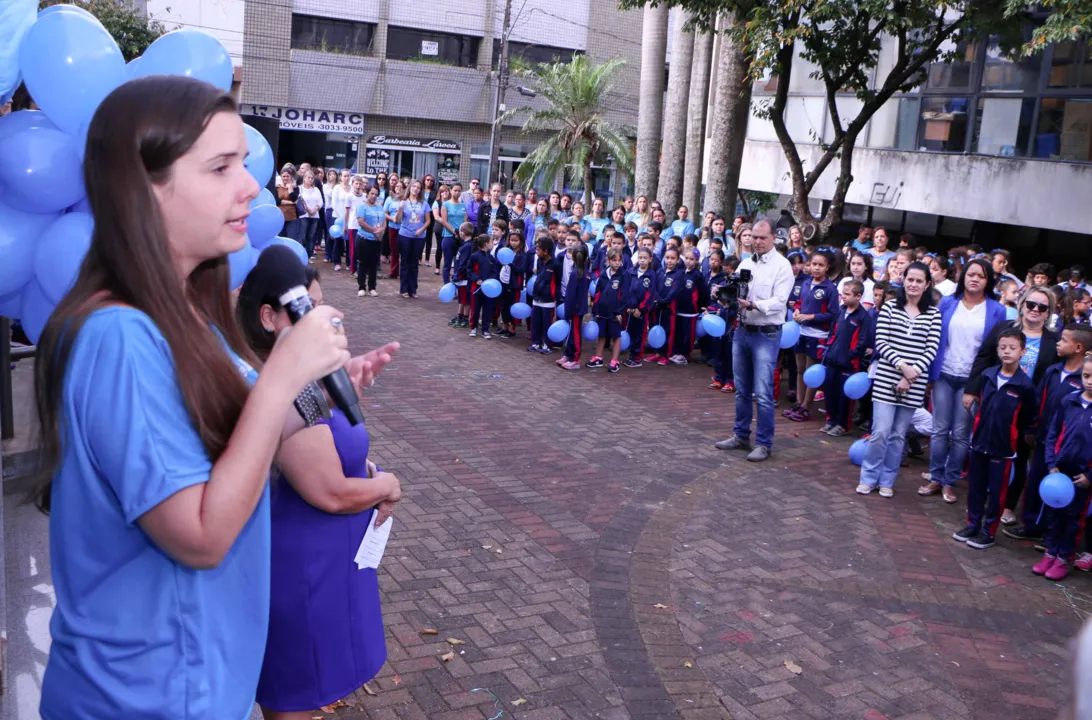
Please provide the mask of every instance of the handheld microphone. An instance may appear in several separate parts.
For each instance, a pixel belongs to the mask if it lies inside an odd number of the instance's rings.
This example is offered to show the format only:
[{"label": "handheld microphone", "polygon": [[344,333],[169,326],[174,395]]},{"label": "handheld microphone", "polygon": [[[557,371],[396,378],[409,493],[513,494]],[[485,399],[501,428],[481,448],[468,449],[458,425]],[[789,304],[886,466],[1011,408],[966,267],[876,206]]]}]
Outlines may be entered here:
[{"label": "handheld microphone", "polygon": [[[357,394],[345,369],[339,368],[322,379],[323,386],[336,405],[342,412],[353,426],[363,423],[363,417]],[[279,297],[279,302],[294,325],[314,308],[305,287],[300,285],[292,288]]]}]

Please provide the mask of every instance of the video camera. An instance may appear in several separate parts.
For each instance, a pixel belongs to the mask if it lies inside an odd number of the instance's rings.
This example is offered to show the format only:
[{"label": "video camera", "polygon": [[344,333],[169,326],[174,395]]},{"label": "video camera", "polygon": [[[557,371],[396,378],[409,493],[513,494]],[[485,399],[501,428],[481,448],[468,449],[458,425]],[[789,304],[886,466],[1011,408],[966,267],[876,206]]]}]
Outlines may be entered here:
[{"label": "video camera", "polygon": [[727,284],[719,287],[716,294],[716,302],[729,309],[738,309],[738,301],[742,298],[746,299],[749,291],[749,284],[753,276],[749,269],[743,269],[727,277]]}]

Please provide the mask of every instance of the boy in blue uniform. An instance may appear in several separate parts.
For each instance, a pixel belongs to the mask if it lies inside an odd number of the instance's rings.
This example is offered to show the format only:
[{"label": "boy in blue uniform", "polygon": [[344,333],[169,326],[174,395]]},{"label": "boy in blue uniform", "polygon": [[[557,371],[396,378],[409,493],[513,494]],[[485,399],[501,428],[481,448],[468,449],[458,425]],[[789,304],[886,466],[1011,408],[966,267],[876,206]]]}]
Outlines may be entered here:
[{"label": "boy in blue uniform", "polygon": [[621,342],[621,322],[625,308],[627,291],[626,274],[623,268],[624,253],[620,247],[612,247],[607,253],[607,267],[596,283],[592,312],[599,329],[595,353],[586,366],[590,368],[603,367],[603,352],[609,341],[612,356],[608,368],[609,373],[619,372],[620,364],[618,360]]},{"label": "boy in blue uniform", "polygon": [[1069,505],[1061,509],[1048,509],[1045,556],[1032,571],[1054,581],[1060,581],[1068,575],[1078,536],[1083,530],[1089,504],[1089,483],[1092,476],[1092,356],[1085,356],[1082,366],[1082,392],[1069,394],[1064,397],[1052,422],[1046,445],[1046,462],[1051,471],[1062,473],[1072,478],[1075,494]]},{"label": "boy in blue uniform", "polygon": [[677,365],[687,365],[693,348],[693,342],[696,336],[696,325],[699,311],[708,304],[708,291],[703,274],[700,269],[700,254],[696,247],[683,247],[682,256],[685,267],[681,280],[682,284],[677,297],[676,311],[677,319],[677,333],[671,351],[670,362]]},{"label": "boy in blue uniform", "polygon": [[849,280],[843,286],[840,296],[841,306],[829,336],[820,349],[820,356],[827,369],[824,387],[827,418],[827,423],[820,431],[834,437],[839,437],[845,434],[849,426],[851,401],[844,395],[844,385],[849,376],[862,370],[866,365],[866,352],[873,344],[872,323],[860,303],[864,290],[864,284],[857,280]]},{"label": "boy in blue uniform", "polygon": [[1016,456],[1018,438],[1032,426],[1037,414],[1035,387],[1018,365],[1025,351],[1026,339],[1022,331],[1010,329],[1002,332],[997,339],[997,352],[1002,364],[986,370],[972,430],[968,477],[967,526],[953,534],[954,539],[976,549],[986,549],[992,546],[1011,477],[1013,460]]},{"label": "boy in blue uniform", "polygon": [[655,273],[651,267],[653,256],[651,248],[641,247],[635,255],[635,266],[626,273],[624,282],[626,290],[625,305],[627,315],[626,322],[626,330],[630,338],[630,357],[622,364],[630,369],[642,367],[644,353],[643,353],[647,332],[649,314],[652,310],[655,300]]},{"label": "boy in blue uniform", "polygon": [[664,265],[656,274],[655,291],[656,297],[654,305],[655,319],[652,324],[658,325],[665,330],[666,340],[662,348],[655,348],[653,353],[644,359],[644,362],[656,363],[661,366],[665,366],[669,363],[668,354],[674,345],[676,332],[676,308],[678,295],[682,288],[683,267],[678,262],[678,251],[673,247],[668,247],[664,254]]},{"label": "boy in blue uniform", "polygon": [[800,326],[800,338],[795,349],[796,368],[798,373],[797,392],[799,403],[795,408],[785,411],[784,416],[797,423],[811,420],[809,406],[816,393],[814,389],[804,387],[803,374],[806,369],[819,361],[818,350],[819,344],[827,339],[832,322],[838,311],[837,287],[829,280],[829,273],[833,265],[833,255],[828,251],[818,250],[809,257],[810,277],[805,280],[802,286],[793,317]]},{"label": "boy in blue uniform", "polygon": [[487,280],[497,278],[499,264],[493,256],[491,251],[494,240],[490,235],[479,235],[472,241],[475,249],[468,262],[466,274],[471,292],[471,302],[470,337],[477,337],[479,325],[481,329],[481,337],[486,340],[491,337],[489,330],[493,315],[494,299],[487,296],[482,289],[482,284]]},{"label": "boy in blue uniform", "polygon": [[1045,372],[1037,387],[1039,415],[1036,425],[1026,438],[1028,446],[1033,449],[1023,501],[1022,527],[1003,529],[1004,534],[1014,539],[1038,541],[1042,539],[1044,526],[1042,519],[1043,506],[1038,489],[1039,483],[1047,473],[1046,454],[1046,439],[1063,399],[1070,394],[1081,391],[1081,371],[1085,354],[1092,350],[1092,329],[1078,325],[1071,325],[1063,329],[1056,347],[1057,356],[1063,360],[1050,366]]},{"label": "boy in blue uniform", "polygon": [[547,328],[552,324],[558,295],[559,274],[557,261],[553,259],[553,241],[547,236],[539,236],[536,242],[536,257],[535,282],[531,291],[532,299],[532,343],[527,352],[551,353],[546,334]]},{"label": "boy in blue uniform", "polygon": [[556,362],[564,370],[578,370],[580,366],[580,357],[582,346],[582,320],[588,309],[590,276],[587,270],[587,251],[584,245],[580,243],[571,252],[572,268],[565,289],[564,298],[565,310],[570,327],[570,331],[565,343],[564,356]]},{"label": "boy in blue uniform", "polygon": [[473,225],[467,222],[463,222],[458,229],[460,243],[455,253],[452,269],[453,281],[457,288],[459,307],[459,315],[450,324],[458,328],[465,328],[469,326],[469,320],[472,290],[468,284],[467,268],[474,249],[473,236]]}]

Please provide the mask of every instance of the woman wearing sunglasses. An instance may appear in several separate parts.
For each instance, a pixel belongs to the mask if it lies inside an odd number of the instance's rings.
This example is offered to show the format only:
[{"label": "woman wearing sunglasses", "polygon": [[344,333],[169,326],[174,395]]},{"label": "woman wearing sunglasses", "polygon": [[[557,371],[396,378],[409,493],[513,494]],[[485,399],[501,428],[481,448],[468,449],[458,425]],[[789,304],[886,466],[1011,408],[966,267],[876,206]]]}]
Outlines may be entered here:
[{"label": "woman wearing sunglasses", "polygon": [[[1058,361],[1056,347],[1061,334],[1048,328],[1048,323],[1055,310],[1055,299],[1053,294],[1046,286],[1030,286],[1023,294],[1018,304],[1018,319],[997,323],[985,338],[975,359],[963,396],[963,405],[969,410],[972,403],[980,392],[985,370],[1001,363],[997,354],[997,339],[1004,330],[1014,328],[1022,331],[1026,337],[1026,351],[1020,362],[1021,369],[1038,385],[1047,368]],[[1006,495],[1006,502],[1001,521],[1004,525],[1012,525],[1015,521],[1013,510],[1018,503],[1026,482],[1028,461],[1030,449],[1022,436],[1018,443],[1018,450],[1014,465],[1014,476]]]}]

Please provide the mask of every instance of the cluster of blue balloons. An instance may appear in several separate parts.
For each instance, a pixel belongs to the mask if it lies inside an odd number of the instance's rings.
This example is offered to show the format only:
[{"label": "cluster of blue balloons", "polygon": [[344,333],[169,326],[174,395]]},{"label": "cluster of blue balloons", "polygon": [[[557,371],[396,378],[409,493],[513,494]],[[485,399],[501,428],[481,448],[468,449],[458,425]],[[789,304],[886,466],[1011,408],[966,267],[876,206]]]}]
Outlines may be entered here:
[{"label": "cluster of blue balloons", "polygon": [[[126,64],[119,47],[104,26],[88,11],[72,5],[56,5],[43,9],[21,38],[18,55],[19,74],[40,110],[22,110],[0,118],[0,315],[21,320],[26,334],[36,342],[51,312],[72,286],[91,243],[94,225],[84,186],[83,164],[88,126],[101,101],[120,84],[139,77],[168,74],[190,76],[229,91],[234,73],[230,56],[218,40],[200,30],[182,29],[161,36],[138,58]],[[300,244],[276,236],[283,226],[283,215],[267,190],[256,201],[249,222],[251,233],[247,246],[230,257],[233,287],[239,286],[256,261],[257,250],[272,243],[288,244],[308,261]],[[273,151],[259,133],[247,127],[250,155],[246,164],[260,185],[268,184],[273,172]]]},{"label": "cluster of blue balloons", "polygon": [[[862,398],[869,392],[871,380],[867,372],[857,372],[849,376],[844,383],[843,392],[848,399],[858,400]],[[822,387],[826,381],[827,369],[823,364],[817,364],[808,368],[803,375],[803,380],[806,387],[814,389]]]}]

